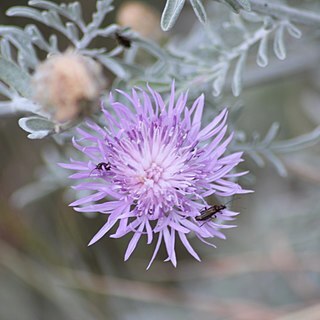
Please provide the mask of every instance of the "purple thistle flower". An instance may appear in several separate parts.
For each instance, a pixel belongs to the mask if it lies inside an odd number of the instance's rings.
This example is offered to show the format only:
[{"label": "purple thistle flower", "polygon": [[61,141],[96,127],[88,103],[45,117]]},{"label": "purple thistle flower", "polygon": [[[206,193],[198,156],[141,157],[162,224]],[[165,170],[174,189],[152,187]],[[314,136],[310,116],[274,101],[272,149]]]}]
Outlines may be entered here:
[{"label": "purple thistle flower", "polygon": [[177,262],[175,249],[176,235],[194,259],[201,260],[190,244],[187,235],[191,232],[202,241],[213,246],[205,239],[215,237],[226,238],[220,230],[236,226],[224,224],[238,214],[225,208],[217,213],[219,219],[200,221],[195,220],[205,209],[210,207],[205,198],[213,194],[220,197],[225,197],[248,192],[231,179],[247,173],[234,173],[233,170],[241,160],[241,152],[225,155],[226,149],[232,138],[232,134],[225,138],[227,131],[227,109],[225,109],[205,127],[201,130],[201,121],[204,104],[204,95],[200,96],[189,109],[186,105],[187,93],[181,94],[175,103],[175,91],[173,83],[169,102],[167,106],[158,92],[149,88],[150,95],[139,89],[140,95],[133,89],[131,95],[118,90],[128,101],[128,105],[116,101],[110,96],[112,111],[103,109],[107,124],[104,129],[92,122],[87,122],[88,130],[78,129],[81,138],[73,141],[74,146],[92,160],[86,161],[77,161],[71,160],[71,164],[60,164],[62,167],[78,171],[69,177],[78,180],[88,179],[73,187],[77,190],[87,190],[95,192],[70,204],[78,212],[99,212],[105,214],[107,221],[89,243],[91,245],[100,239],[114,226],[118,223],[116,232],[109,237],[118,238],[132,232],[133,236],[125,253],[125,261],[129,258],[141,237],[146,235],[148,244],[157,241],[148,269],[155,258],[162,242],[164,242],[168,256],[167,260],[176,266]]}]

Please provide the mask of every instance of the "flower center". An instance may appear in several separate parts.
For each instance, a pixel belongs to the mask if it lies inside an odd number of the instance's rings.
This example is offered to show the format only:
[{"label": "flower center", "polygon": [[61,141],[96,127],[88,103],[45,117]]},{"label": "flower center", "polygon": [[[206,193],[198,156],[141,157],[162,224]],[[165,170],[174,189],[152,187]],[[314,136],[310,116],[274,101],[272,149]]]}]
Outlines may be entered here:
[{"label": "flower center", "polygon": [[162,176],[163,170],[163,168],[154,162],[152,162],[150,167],[146,170],[145,170],[144,185],[148,187],[153,187],[155,183],[158,183]]}]

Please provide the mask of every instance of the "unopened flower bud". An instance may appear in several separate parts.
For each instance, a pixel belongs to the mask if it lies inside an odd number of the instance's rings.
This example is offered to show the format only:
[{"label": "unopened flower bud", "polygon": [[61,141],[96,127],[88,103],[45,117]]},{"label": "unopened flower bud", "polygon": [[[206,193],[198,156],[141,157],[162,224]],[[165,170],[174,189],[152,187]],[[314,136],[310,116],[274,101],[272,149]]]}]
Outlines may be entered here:
[{"label": "unopened flower bud", "polygon": [[142,36],[156,40],[161,38],[162,32],[160,28],[160,15],[158,11],[149,5],[138,1],[129,1],[121,5],[117,13],[117,23],[122,26],[127,26],[140,33]]},{"label": "unopened flower bud", "polygon": [[38,66],[33,76],[33,99],[37,102],[51,115],[54,120],[61,123],[67,121],[74,120],[79,117],[92,113],[99,105],[99,96],[106,83],[103,77],[101,66],[91,59],[80,55],[71,51],[67,51],[66,53],[54,55],[50,57]]}]

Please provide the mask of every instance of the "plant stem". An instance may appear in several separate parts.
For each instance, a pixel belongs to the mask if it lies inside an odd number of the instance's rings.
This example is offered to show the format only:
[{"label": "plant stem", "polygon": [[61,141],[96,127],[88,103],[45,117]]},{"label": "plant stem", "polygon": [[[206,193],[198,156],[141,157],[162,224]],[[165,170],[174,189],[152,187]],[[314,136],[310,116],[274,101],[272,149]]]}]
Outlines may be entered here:
[{"label": "plant stem", "polygon": [[290,7],[282,4],[274,3],[270,3],[270,1],[264,0],[250,0],[251,7],[253,11],[255,11],[278,18],[282,18],[287,17],[291,21],[306,25],[313,26],[320,26],[320,14],[315,13],[295,8]]}]

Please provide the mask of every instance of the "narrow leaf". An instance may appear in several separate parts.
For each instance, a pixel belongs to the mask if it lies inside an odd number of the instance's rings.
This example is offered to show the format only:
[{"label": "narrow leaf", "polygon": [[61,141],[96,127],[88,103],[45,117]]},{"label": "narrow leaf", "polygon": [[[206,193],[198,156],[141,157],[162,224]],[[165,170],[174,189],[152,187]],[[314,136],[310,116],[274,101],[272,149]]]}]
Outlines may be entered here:
[{"label": "narrow leaf", "polygon": [[271,126],[263,141],[263,143],[268,144],[270,144],[274,139],[277,135],[279,131],[280,126],[279,123],[275,122],[271,124]]},{"label": "narrow leaf", "polygon": [[0,56],[0,80],[1,80],[8,85],[13,88],[17,91],[24,97],[29,97],[30,95],[30,76],[15,64],[11,61],[7,60]]},{"label": "narrow leaf", "polygon": [[287,24],[286,22],[286,27],[289,34],[293,37],[297,39],[300,39],[302,35],[302,33],[300,29],[299,29],[294,25],[290,22],[288,22]]},{"label": "narrow leaf", "polygon": [[286,153],[298,151],[302,149],[313,145],[319,143],[320,139],[320,127],[317,127],[316,129],[308,133],[289,140],[281,141],[273,143],[272,148],[272,150],[278,153]]},{"label": "narrow leaf", "polygon": [[77,40],[79,39],[79,33],[78,29],[75,24],[71,22],[67,22],[66,25],[67,33],[70,39]]},{"label": "narrow leaf", "polygon": [[74,2],[74,3],[69,4],[70,9],[72,13],[72,15],[76,21],[83,21],[82,14],[82,10],[80,4],[78,2]]},{"label": "narrow leaf", "polygon": [[46,9],[59,12],[60,11],[62,11],[60,6],[50,1],[40,0],[30,0],[28,3],[29,6],[34,6],[39,8]]},{"label": "narrow leaf", "polygon": [[33,43],[41,49],[43,50],[50,51],[50,48],[48,44],[45,40],[37,26],[33,25],[27,25],[25,29],[26,33],[29,34],[31,39]]},{"label": "narrow leaf", "polygon": [[227,73],[228,69],[228,67],[227,65],[221,69],[213,83],[213,96],[217,97],[218,96],[220,95],[223,87],[225,83]]},{"label": "narrow leaf", "polygon": [[257,57],[256,61],[258,66],[262,67],[266,67],[268,64],[268,37],[266,34],[260,41],[258,50]]},{"label": "narrow leaf", "polygon": [[3,57],[4,58],[8,60],[12,60],[12,54],[10,45],[8,40],[4,38],[3,37],[0,41],[1,54]]},{"label": "narrow leaf", "polygon": [[238,12],[242,9],[247,11],[251,11],[251,6],[249,0],[216,0],[216,1],[228,4],[236,13],[240,13]]},{"label": "narrow leaf", "polygon": [[243,9],[247,11],[251,11],[251,6],[249,0],[236,0],[236,1],[241,7]]},{"label": "narrow leaf", "polygon": [[191,5],[197,17],[201,23],[205,23],[207,18],[206,13],[206,12],[203,5],[201,0],[190,0]]},{"label": "narrow leaf", "polygon": [[274,52],[278,59],[283,60],[286,58],[286,51],[284,43],[284,26],[282,25],[280,25],[275,34],[274,45]]},{"label": "narrow leaf", "polygon": [[19,6],[15,6],[7,10],[6,14],[9,16],[16,16],[29,18],[36,21],[43,22],[43,19],[40,11],[36,10],[36,9]]},{"label": "narrow leaf", "polygon": [[285,167],[283,163],[276,155],[271,152],[265,152],[264,154],[265,156],[275,168],[278,173],[281,177],[285,177],[288,175],[287,170]]},{"label": "narrow leaf", "polygon": [[161,28],[165,31],[167,31],[172,28],[180,14],[181,11],[185,3],[185,0],[167,0],[161,19]]},{"label": "narrow leaf", "polygon": [[246,51],[242,53],[236,64],[236,65],[233,77],[232,85],[232,89],[233,95],[237,97],[238,96],[240,95],[242,88],[242,76],[246,60],[247,56],[247,51]]},{"label": "narrow leaf", "polygon": [[248,150],[250,151],[246,151],[246,152],[257,165],[258,167],[263,168],[265,166],[265,162],[261,156],[256,152],[253,150]]}]

